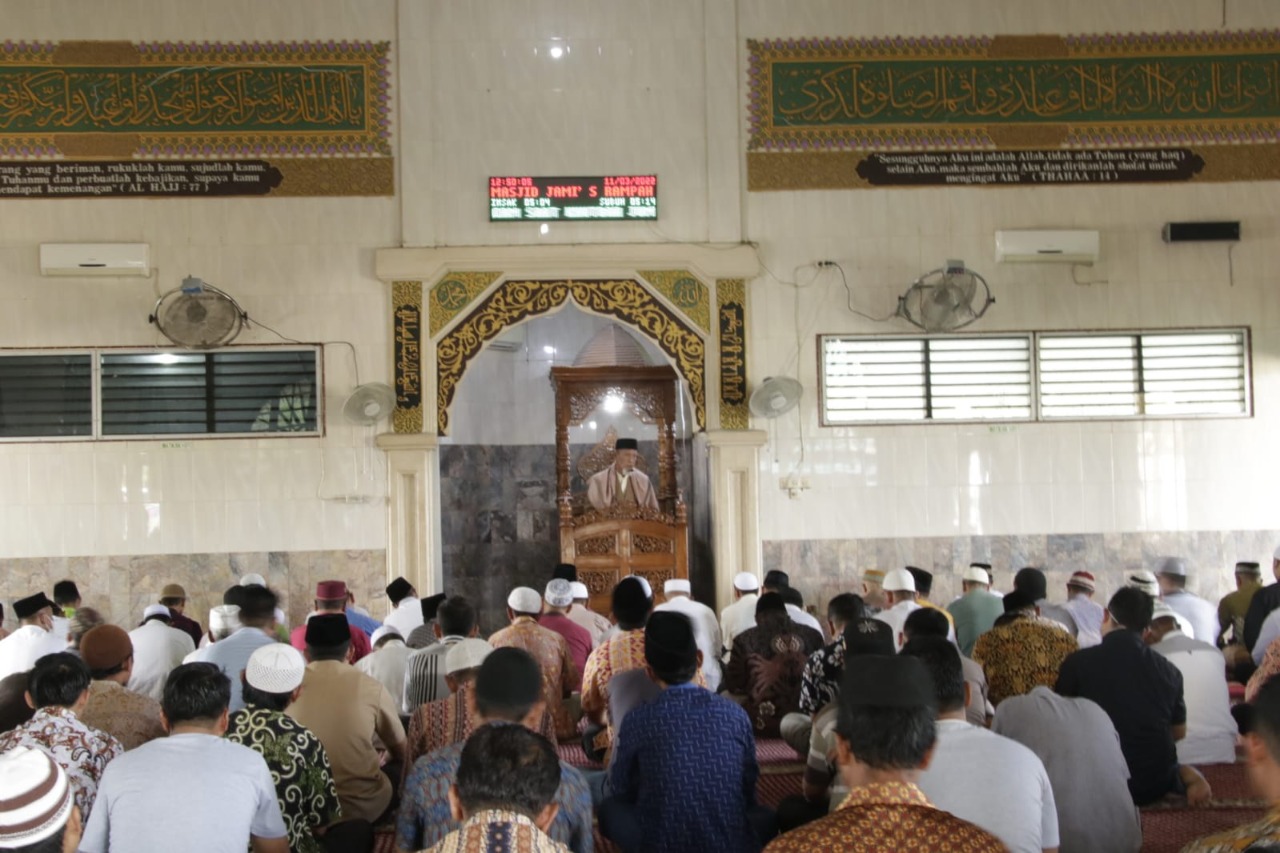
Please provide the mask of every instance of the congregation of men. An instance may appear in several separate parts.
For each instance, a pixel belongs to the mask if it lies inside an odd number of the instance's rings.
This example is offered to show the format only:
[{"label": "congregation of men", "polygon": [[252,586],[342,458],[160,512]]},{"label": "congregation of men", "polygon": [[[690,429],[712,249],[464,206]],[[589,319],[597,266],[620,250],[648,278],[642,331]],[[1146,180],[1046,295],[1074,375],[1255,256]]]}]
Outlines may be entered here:
[{"label": "congregation of men", "polygon": [[[1236,564],[1236,589],[1215,608],[1189,590],[1196,575],[1183,558],[1162,558],[1152,571],[1133,569],[1102,605],[1093,573],[1071,572],[1062,602],[1051,601],[1045,572],[1024,566],[1005,596],[991,591],[991,565],[974,562],[959,573],[963,593],[945,606],[933,603],[934,572],[909,566],[864,571],[858,590],[832,596],[819,621],[785,571],[734,576],[733,602],[716,617],[684,578],[667,579],[659,594],[643,576],[624,577],[609,593],[610,621],[587,605],[591,596],[572,565],[557,565],[545,587],[518,586],[506,596],[506,623],[481,640],[477,601],[437,594],[423,599],[403,577],[389,584],[384,622],[359,609],[344,580],[318,582],[307,621],[286,632],[277,596],[260,575],[245,575],[208,614],[208,631],[184,613],[188,592],[177,584],[165,585],[131,630],[105,623],[70,580],[12,603],[20,627],[0,640],[0,792],[0,850],[162,850],[168,814],[197,829],[186,850],[370,851],[379,832],[394,832],[396,850],[591,850],[596,831],[620,850],[899,851],[930,837],[932,850],[1135,851],[1143,843],[1138,807],[1160,802],[1206,803],[1213,792],[1198,766],[1246,760],[1258,792],[1280,807],[1280,685],[1268,682],[1280,669],[1280,547],[1272,560],[1277,583],[1263,588],[1256,563]],[[780,737],[806,766],[800,789],[770,808],[758,800],[759,745]],[[1280,821],[1271,818],[1188,846],[1195,853],[1280,841]],[[1227,678],[1248,677],[1248,705],[1230,708]]]}]

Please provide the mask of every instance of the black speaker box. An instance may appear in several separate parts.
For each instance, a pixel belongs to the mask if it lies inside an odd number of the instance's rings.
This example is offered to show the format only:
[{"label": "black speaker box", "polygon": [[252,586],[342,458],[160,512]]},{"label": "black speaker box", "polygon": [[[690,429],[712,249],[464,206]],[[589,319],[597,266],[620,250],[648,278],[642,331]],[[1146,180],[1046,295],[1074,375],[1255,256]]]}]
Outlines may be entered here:
[{"label": "black speaker box", "polygon": [[1240,223],[1236,221],[1224,221],[1222,222],[1169,222],[1164,225],[1162,235],[1165,243],[1201,241],[1240,241]]}]

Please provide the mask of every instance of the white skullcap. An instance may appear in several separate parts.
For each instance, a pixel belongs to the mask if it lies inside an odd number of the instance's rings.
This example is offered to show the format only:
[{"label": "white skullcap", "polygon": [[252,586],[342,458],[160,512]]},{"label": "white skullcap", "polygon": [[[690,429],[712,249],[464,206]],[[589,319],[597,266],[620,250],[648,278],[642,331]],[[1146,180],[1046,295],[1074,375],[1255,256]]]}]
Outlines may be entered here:
[{"label": "white skullcap", "polygon": [[245,679],[250,686],[267,693],[276,694],[290,693],[301,684],[306,668],[306,662],[301,652],[286,643],[272,643],[255,650],[250,656],[245,671]]},{"label": "white skullcap", "polygon": [[1165,557],[1161,561],[1156,574],[1161,574],[1185,577],[1187,574],[1187,567],[1184,559],[1177,557]]},{"label": "white skullcap", "polygon": [[545,589],[545,600],[549,606],[558,607],[566,607],[572,604],[574,598],[572,586],[568,580],[561,578],[555,578],[548,583]]},{"label": "white skullcap", "polygon": [[647,579],[641,576],[632,574],[628,576],[638,581],[643,591],[646,598],[651,599],[653,598],[653,593],[652,588]]},{"label": "white skullcap", "polygon": [[1155,598],[1159,596],[1159,589],[1158,582],[1154,574],[1148,570],[1143,569],[1130,572],[1127,576],[1125,585],[1137,588]]},{"label": "white skullcap", "polygon": [[962,580],[968,582],[972,582],[989,585],[990,579],[988,572],[984,569],[974,566],[970,566],[963,571]]},{"label": "white skullcap", "polygon": [[1172,618],[1177,619],[1177,614],[1163,601],[1157,599],[1154,603],[1153,608],[1152,621],[1164,618]]},{"label": "white skullcap", "polygon": [[759,589],[759,580],[755,574],[748,572],[741,572],[735,575],[733,583],[734,587],[739,591],[746,592],[751,592]]},{"label": "white skullcap", "polygon": [[261,574],[255,573],[249,573],[242,576],[238,584],[243,587],[254,585],[267,586],[265,579]]},{"label": "white skullcap", "polygon": [[380,640],[389,635],[392,635],[399,639],[403,639],[403,635],[395,626],[383,625],[375,629],[371,635],[370,640],[371,647],[376,647]]},{"label": "white skullcap", "polygon": [[478,668],[493,650],[492,646],[486,641],[475,638],[468,638],[451,646],[445,655],[445,674],[450,675],[463,670]]},{"label": "white skullcap", "polygon": [[541,612],[542,602],[540,594],[534,589],[527,587],[516,587],[510,594],[507,600],[507,606],[517,613],[536,614]]},{"label": "white skullcap", "polygon": [[67,824],[75,799],[65,771],[43,752],[22,745],[0,755],[0,844],[6,849],[25,849],[55,835]]},{"label": "white skullcap", "polygon": [[166,618],[171,618],[171,611],[167,606],[159,604],[147,605],[143,612],[143,619],[145,620],[155,616],[162,616]]},{"label": "white skullcap", "polygon": [[882,586],[885,591],[904,591],[915,592],[916,590],[914,579],[911,573],[905,568],[895,568],[886,573]]},{"label": "white skullcap", "polygon": [[572,594],[574,599],[588,599],[591,597],[588,589],[584,583],[575,581],[571,583]]},{"label": "white skullcap", "polygon": [[685,579],[667,579],[664,584],[664,594],[671,595],[671,594],[680,593],[691,595],[691,584],[689,580]]},{"label": "white skullcap", "polygon": [[241,627],[239,615],[241,608],[237,605],[224,605],[212,607],[209,613],[209,624],[210,630],[216,633],[234,631]]}]

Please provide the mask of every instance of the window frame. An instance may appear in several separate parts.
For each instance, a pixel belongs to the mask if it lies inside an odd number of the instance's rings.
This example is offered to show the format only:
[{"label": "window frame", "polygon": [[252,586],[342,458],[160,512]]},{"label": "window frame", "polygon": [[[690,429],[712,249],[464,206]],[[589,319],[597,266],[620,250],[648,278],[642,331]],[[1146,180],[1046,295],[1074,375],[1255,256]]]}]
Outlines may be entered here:
[{"label": "window frame", "polygon": [[[821,333],[816,336],[816,355],[819,426],[823,428],[849,428],[883,426],[915,426],[945,424],[953,425],[1138,421],[1249,419],[1255,416],[1252,327],[1248,325],[1221,325],[1223,326],[1060,330],[1004,330],[979,333],[902,335],[898,334]],[[1031,415],[1025,418],[936,419],[928,416],[913,420],[892,419],[833,422],[828,419],[826,369],[824,340],[831,339],[926,341],[940,339],[973,339],[981,337],[1000,338],[1027,337],[1029,342],[1031,396]],[[1244,411],[1239,413],[1149,414],[1142,412],[1131,415],[1095,415],[1045,416],[1042,411],[1040,339],[1054,337],[1065,338],[1131,336],[1135,337],[1135,350],[1141,353],[1141,338],[1145,335],[1226,333],[1242,335],[1242,355]],[[1138,356],[1139,384],[1143,381],[1141,360]],[[924,375],[928,379],[927,355]]]},{"label": "window frame", "polygon": [[[0,359],[11,356],[53,356],[86,355],[90,358],[91,434],[75,436],[0,436],[0,445],[32,443],[182,441],[307,438],[321,438],[326,435],[325,344],[268,343],[236,346],[230,345],[208,349],[187,349],[176,347],[105,346],[93,347],[0,347]],[[262,352],[315,352],[315,387],[316,429],[303,431],[195,432],[165,433],[103,434],[102,375],[102,356],[109,355],[215,354],[228,351],[247,353]]]}]

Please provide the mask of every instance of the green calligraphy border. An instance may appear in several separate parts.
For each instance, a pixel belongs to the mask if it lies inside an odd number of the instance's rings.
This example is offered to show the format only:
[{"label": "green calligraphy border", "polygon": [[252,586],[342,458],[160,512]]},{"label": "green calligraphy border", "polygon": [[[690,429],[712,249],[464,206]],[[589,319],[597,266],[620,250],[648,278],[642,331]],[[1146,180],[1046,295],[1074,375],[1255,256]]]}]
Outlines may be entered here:
[{"label": "green calligraphy border", "polygon": [[204,43],[81,42],[18,44],[0,52],[0,157],[87,156],[239,157],[378,157],[391,155],[389,42]]}]

